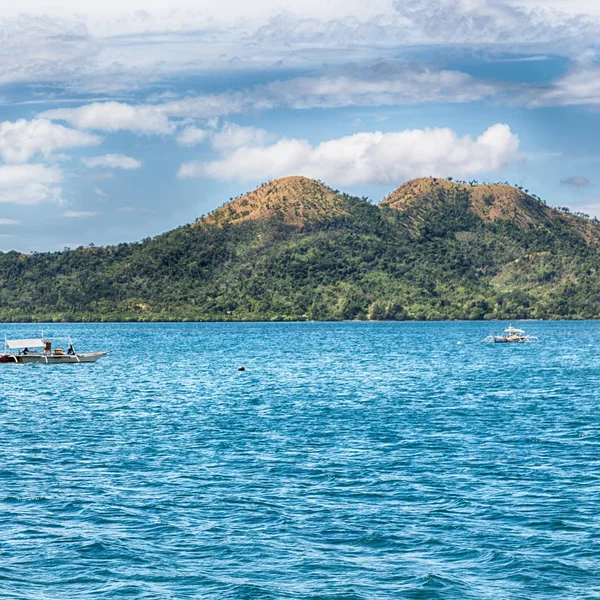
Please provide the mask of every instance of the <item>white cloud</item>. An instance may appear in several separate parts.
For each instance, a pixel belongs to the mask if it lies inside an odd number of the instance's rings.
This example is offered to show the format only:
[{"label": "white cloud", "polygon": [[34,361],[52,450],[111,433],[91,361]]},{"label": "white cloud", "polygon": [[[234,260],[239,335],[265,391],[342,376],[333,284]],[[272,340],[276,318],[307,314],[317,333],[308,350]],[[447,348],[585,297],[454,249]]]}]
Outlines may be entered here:
[{"label": "white cloud", "polygon": [[180,145],[192,146],[207,140],[219,117],[283,108],[299,109],[348,107],[353,106],[374,107],[439,103],[469,103],[493,99],[500,99],[532,107],[600,104],[600,65],[596,60],[596,53],[582,52],[578,57],[570,71],[548,84],[520,84],[479,79],[460,71],[381,61],[359,66],[353,65],[328,69],[328,74],[312,77],[299,77],[257,85],[246,90],[185,97],[156,104],[130,104],[112,101],[91,103],[75,108],[59,108],[40,113],[43,119],[63,120],[78,128],[111,131],[127,130],[140,134],[169,134],[176,130],[176,120],[195,119],[207,119],[206,129],[190,126],[185,127],[176,139]]},{"label": "white cloud", "polygon": [[589,17],[589,11],[584,9],[582,13],[564,12],[564,4],[559,8],[550,6],[542,1],[528,3],[500,0],[395,0],[394,4],[398,15],[405,19],[406,43],[432,44],[487,45],[510,45],[519,47],[550,44],[558,54],[589,43],[598,32],[598,20]]},{"label": "white cloud", "polygon": [[12,219],[4,218],[0,218],[0,225],[16,225],[20,224],[20,221]]},{"label": "white cloud", "polygon": [[270,145],[245,146],[224,152],[220,159],[212,161],[184,163],[179,170],[178,177],[207,177],[219,179],[252,181],[297,174],[325,180],[334,184],[381,183],[395,184],[408,178],[420,176],[466,176],[497,171],[523,158],[519,151],[519,140],[506,124],[495,124],[475,139],[468,135],[460,137],[450,129],[408,130],[388,133],[366,132],[324,142],[314,146],[305,140],[284,139]]},{"label": "white cloud", "polygon": [[258,128],[241,126],[234,123],[225,123],[219,132],[213,134],[211,142],[214,148],[220,151],[228,150],[245,146],[264,145],[273,138],[266,130]]},{"label": "white cloud", "polygon": [[[311,108],[332,108],[348,106],[387,106],[426,103],[462,103],[482,100],[503,93],[506,87],[497,83],[479,80],[463,72],[377,62],[362,68],[348,67],[334,74],[317,77],[299,77],[255,86],[242,92],[236,91],[187,97],[158,104],[131,105],[113,101],[92,103],[75,108],[59,108],[40,113],[43,118],[65,121],[79,128],[107,131],[129,130],[135,133],[165,134],[174,132],[176,126],[172,119],[207,119],[207,130],[190,125],[182,130],[176,139],[180,145],[191,146],[205,141],[218,124],[217,118],[259,110],[282,108],[304,109]],[[234,134],[244,135],[250,131],[231,124],[230,129],[221,139],[232,138]]]},{"label": "white cloud", "polygon": [[23,165],[0,165],[0,203],[10,203],[28,205],[33,205],[45,202],[61,202],[61,188],[62,174],[59,168],[46,166],[39,164],[25,164]]},{"label": "white cloud", "polygon": [[99,45],[92,40],[86,26],[71,15],[60,17],[44,14],[32,15],[21,9],[18,13],[8,18],[6,3],[2,7],[2,20],[0,20],[0,34],[2,41],[0,48],[0,84],[8,84],[22,82],[52,81],[63,82],[70,78],[75,79],[95,62]]},{"label": "white cloud", "polygon": [[456,103],[477,101],[496,94],[499,90],[499,85],[478,80],[463,72],[447,70],[439,70],[416,66],[394,65],[380,63],[353,73],[316,77],[302,77],[284,81],[278,81],[256,88],[251,97],[260,108],[261,103],[268,107],[272,104],[297,108],[356,106],[378,106],[437,102]]},{"label": "white cloud", "polygon": [[119,168],[127,170],[139,169],[142,165],[142,162],[132,157],[120,154],[105,154],[107,155],[83,158],[81,159],[84,165],[89,168],[94,168],[98,167],[107,168]]},{"label": "white cloud", "polygon": [[66,218],[88,218],[95,217],[101,214],[97,212],[83,211],[71,210],[66,210],[62,216]]},{"label": "white cloud", "polygon": [[[95,34],[102,34],[106,26],[106,32],[121,35],[134,31],[152,32],[184,28],[194,30],[198,24],[209,22],[226,25],[239,20],[245,22],[252,18],[262,21],[281,10],[281,0],[266,0],[250,5],[239,0],[223,0],[216,2],[205,0],[176,0],[167,6],[160,0],[107,0],[100,4],[90,3],[82,16]],[[334,0],[325,4],[320,0],[292,0],[285,5],[300,16],[308,16],[319,12],[328,18],[337,16],[344,17],[360,13],[366,16],[372,16],[389,7],[388,0],[374,0],[367,7],[359,0]],[[25,12],[36,14],[46,14],[48,4],[43,0],[21,0],[17,5],[5,5],[3,12],[8,17],[13,17]],[[73,3],[68,0],[57,0],[52,5],[54,13],[62,17],[73,14]]]},{"label": "white cloud", "polygon": [[67,108],[55,109],[44,112],[41,116],[48,119],[65,121],[81,129],[92,129],[113,132],[121,130],[127,130],[141,134],[167,134],[173,131],[174,125],[169,122],[168,118],[159,107],[152,105],[143,105],[135,106],[113,101],[106,102],[96,102],[76,108]]},{"label": "white cloud", "polygon": [[153,110],[159,110],[164,115],[181,118],[202,118],[211,119],[217,117],[244,112],[250,108],[255,104],[250,96],[253,90],[248,90],[244,93],[236,92],[230,92],[219,94],[212,94],[196,96],[191,96],[157,105],[152,105]]},{"label": "white cloud", "polygon": [[38,154],[49,157],[52,152],[63,149],[96,145],[103,140],[98,136],[68,128],[45,119],[36,119],[30,120],[20,119],[14,122],[6,121],[0,123],[0,155],[4,161],[12,163],[25,162]]},{"label": "white cloud", "polygon": [[522,97],[525,103],[532,107],[546,106],[595,105],[600,104],[600,66],[596,63],[583,63],[548,85],[542,86],[531,86],[526,88]]},{"label": "white cloud", "polygon": [[208,135],[208,131],[192,126],[188,126],[178,135],[176,140],[179,145],[186,146],[193,146],[203,142],[207,139]]},{"label": "white cloud", "polygon": [[258,110],[272,109],[281,107],[298,109],[319,108],[331,108],[347,106],[387,106],[438,102],[449,103],[473,102],[493,96],[503,91],[504,87],[496,83],[482,81],[460,71],[431,69],[419,66],[397,65],[379,62],[361,69],[347,68],[341,73],[318,77],[300,77],[256,86],[244,92],[235,92],[184,98],[163,104],[158,107],[166,114],[172,117],[208,118]]},{"label": "white cloud", "polygon": [[[283,15],[280,0],[263,1],[250,5],[234,0],[223,3],[202,1],[192,3],[180,0],[168,7],[137,2],[137,9],[128,9],[126,4],[116,3],[108,10],[103,2],[100,12],[87,5],[84,11],[64,3],[54,3],[51,10],[37,2],[19,3],[16,11],[4,5],[0,31],[3,43],[0,49],[0,82],[31,81],[56,81],[66,86],[102,91],[138,87],[173,75],[243,67],[264,69],[285,58],[290,65],[322,64],[324,52],[312,52],[312,57],[300,54],[306,47],[304,38],[295,39],[294,28],[312,14],[319,14],[318,26],[322,33],[333,30],[329,22],[349,21],[351,31],[372,29],[372,21],[385,12],[392,21],[394,12],[388,0],[376,0],[366,7],[357,0],[334,0],[330,7],[317,0],[288,4]],[[347,27],[334,38],[321,36],[314,50],[322,50],[323,40],[334,49],[348,48]],[[282,35],[275,45],[273,40],[265,37],[263,27],[271,17],[280,15]],[[364,56],[368,48],[355,48],[348,52],[354,56]]]}]

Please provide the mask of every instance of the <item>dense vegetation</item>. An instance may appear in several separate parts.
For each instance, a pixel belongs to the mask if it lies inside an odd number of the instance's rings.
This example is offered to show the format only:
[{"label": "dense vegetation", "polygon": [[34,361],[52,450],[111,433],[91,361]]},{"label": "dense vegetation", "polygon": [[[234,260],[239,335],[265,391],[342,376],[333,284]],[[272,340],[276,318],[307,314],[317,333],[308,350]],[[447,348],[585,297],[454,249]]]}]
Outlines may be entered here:
[{"label": "dense vegetation", "polygon": [[330,320],[353,319],[393,320],[412,319],[600,318],[599,242],[581,234],[584,217],[553,218],[542,226],[515,227],[509,219],[485,220],[472,211],[468,187],[435,187],[403,210],[340,194],[336,216],[322,216],[300,226],[288,224],[278,213],[256,220],[208,219],[135,244],[30,255],[13,252],[0,254],[0,319],[6,321],[85,320]]}]

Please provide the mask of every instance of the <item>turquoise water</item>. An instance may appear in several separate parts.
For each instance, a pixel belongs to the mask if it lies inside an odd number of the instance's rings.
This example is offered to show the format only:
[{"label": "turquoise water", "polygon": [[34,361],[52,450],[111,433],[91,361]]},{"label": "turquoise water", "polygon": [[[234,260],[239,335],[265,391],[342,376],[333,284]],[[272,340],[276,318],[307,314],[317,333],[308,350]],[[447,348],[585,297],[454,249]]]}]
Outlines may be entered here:
[{"label": "turquoise water", "polygon": [[[467,599],[596,598],[600,596],[600,323],[525,323],[525,329],[542,340],[531,345],[482,345],[479,340],[505,325],[496,323],[158,324],[47,325],[47,336],[72,335],[78,350],[112,350],[111,356],[94,365],[0,365],[0,598],[46,599],[99,598],[338,599]],[[39,335],[36,325],[4,325],[3,332],[15,337]]]}]

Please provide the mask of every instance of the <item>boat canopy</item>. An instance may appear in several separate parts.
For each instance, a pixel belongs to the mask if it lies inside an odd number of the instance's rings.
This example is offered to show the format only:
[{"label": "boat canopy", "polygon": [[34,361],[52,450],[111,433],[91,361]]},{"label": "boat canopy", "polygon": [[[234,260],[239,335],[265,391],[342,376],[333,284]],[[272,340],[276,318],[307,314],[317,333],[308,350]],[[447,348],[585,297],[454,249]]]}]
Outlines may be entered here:
[{"label": "boat canopy", "polygon": [[14,349],[43,347],[44,343],[42,339],[36,338],[28,339],[5,340],[5,346],[10,349]]},{"label": "boat canopy", "polygon": [[516,328],[513,328],[511,324],[507,329],[503,330],[507,333],[514,333],[521,334],[525,333],[524,330]]}]

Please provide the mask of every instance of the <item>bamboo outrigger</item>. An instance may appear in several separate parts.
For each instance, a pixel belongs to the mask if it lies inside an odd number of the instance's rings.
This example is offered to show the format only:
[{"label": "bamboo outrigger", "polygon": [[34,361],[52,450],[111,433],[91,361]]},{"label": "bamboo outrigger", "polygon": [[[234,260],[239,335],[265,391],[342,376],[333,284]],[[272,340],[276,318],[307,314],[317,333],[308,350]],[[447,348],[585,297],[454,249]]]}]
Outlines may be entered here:
[{"label": "bamboo outrigger", "polygon": [[515,328],[510,324],[509,327],[503,331],[505,335],[489,335],[481,341],[488,343],[526,343],[534,341],[539,341],[537,337],[531,335],[525,334],[525,331],[521,329]]},{"label": "bamboo outrigger", "polygon": [[52,342],[44,337],[43,332],[41,338],[14,339],[10,340],[5,337],[4,348],[4,354],[0,355],[0,363],[11,364],[63,364],[86,363],[94,363],[100,358],[108,354],[106,351],[102,352],[80,353],[76,353],[70,337],[68,339],[68,347],[67,351],[60,347],[52,348]]}]

